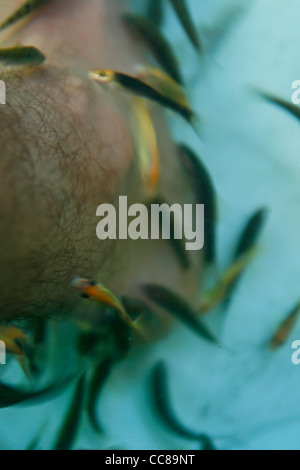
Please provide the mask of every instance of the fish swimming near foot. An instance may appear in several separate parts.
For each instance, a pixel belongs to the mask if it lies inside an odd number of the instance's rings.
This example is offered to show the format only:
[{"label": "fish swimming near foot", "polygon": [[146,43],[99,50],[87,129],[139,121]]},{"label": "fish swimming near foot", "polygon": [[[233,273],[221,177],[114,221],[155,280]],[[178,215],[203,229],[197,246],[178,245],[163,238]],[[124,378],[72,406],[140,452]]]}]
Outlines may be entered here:
[{"label": "fish swimming near foot", "polygon": [[15,67],[28,67],[39,66],[43,64],[46,59],[43,53],[36,48],[32,46],[22,46],[18,46],[0,49],[0,65]]},{"label": "fish swimming near foot", "polygon": [[204,204],[205,208],[204,221],[205,243],[205,259],[208,264],[213,264],[216,260],[216,238],[217,234],[216,230],[217,214],[217,199],[215,187],[212,179],[207,169],[193,150],[184,144],[178,146],[179,156],[182,164],[191,181],[195,195],[197,204]]},{"label": "fish swimming near foot", "polygon": [[135,77],[119,72],[103,69],[98,70],[93,70],[89,72],[90,78],[104,86],[108,86],[136,95],[154,102],[178,114],[190,124],[194,129],[196,133],[200,136],[200,125],[199,116],[188,106],[183,105],[179,102],[164,95],[143,81]]},{"label": "fish swimming near foot", "polygon": [[185,107],[191,107],[188,96],[183,86],[173,79],[171,75],[160,69],[155,67],[147,66],[137,66],[136,69],[137,72],[136,77],[159,92],[163,95],[177,102]]},{"label": "fish swimming near foot", "polygon": [[197,318],[197,314],[187,301],[177,294],[162,286],[146,284],[142,286],[142,290],[149,300],[161,308],[170,313],[176,318],[197,334],[203,339],[211,343],[218,345],[220,343],[201,320]]},{"label": "fish swimming near foot", "polygon": [[16,11],[0,24],[0,30],[3,30],[8,27],[14,24],[20,20],[30,15],[40,8],[42,6],[50,1],[51,0],[28,0],[20,6]]},{"label": "fish swimming near foot", "polygon": [[135,97],[132,108],[131,119],[132,135],[139,164],[145,189],[149,196],[154,196],[156,193],[160,178],[160,158],[155,129],[145,102],[142,98]]},{"label": "fish swimming near foot", "polygon": [[281,324],[273,336],[271,340],[270,345],[271,349],[273,350],[277,349],[286,343],[299,317],[300,313],[300,301],[292,310]]},{"label": "fish swimming near foot", "polygon": [[79,277],[75,277],[71,282],[71,286],[75,288],[84,298],[98,302],[102,304],[110,307],[116,310],[120,315],[123,321],[133,328],[137,329],[136,325],[134,324],[129,315],[122,304],[115,295],[106,288],[101,284],[84,278]]}]

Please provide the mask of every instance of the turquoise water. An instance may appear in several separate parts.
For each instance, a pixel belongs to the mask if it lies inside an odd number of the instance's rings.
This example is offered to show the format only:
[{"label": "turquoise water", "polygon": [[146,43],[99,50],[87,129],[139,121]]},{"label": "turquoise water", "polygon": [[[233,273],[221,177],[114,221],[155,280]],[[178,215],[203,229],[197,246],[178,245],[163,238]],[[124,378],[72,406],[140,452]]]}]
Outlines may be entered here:
[{"label": "turquoise water", "polygon": [[[154,372],[163,361],[168,373],[168,399],[179,422],[192,433],[208,435],[216,448],[229,450],[300,449],[299,404],[300,368],[291,363],[292,342],[300,338],[299,320],[284,345],[273,353],[267,346],[280,324],[299,300],[300,257],[298,229],[300,225],[299,155],[300,135],[299,121],[284,110],[263,100],[255,90],[261,90],[290,102],[293,82],[299,79],[298,53],[300,42],[298,22],[300,6],[296,0],[256,0],[245,2],[229,0],[188,0],[188,4],[206,50],[205,57],[200,60],[167,0],[162,31],[173,44],[186,82],[191,103],[203,121],[202,140],[181,120],[169,117],[175,139],[187,143],[201,158],[208,169],[216,187],[218,206],[217,233],[217,273],[222,273],[230,263],[232,251],[247,220],[258,208],[267,207],[268,218],[259,240],[258,251],[239,283],[227,311],[216,307],[204,322],[220,340],[222,346],[216,346],[205,341],[180,322],[175,322],[171,330],[153,343],[129,348],[132,337],[128,336],[128,353],[114,362],[97,403],[97,413],[104,432],[94,432],[86,414],[82,416],[76,440],[71,444],[74,449],[198,449],[202,447],[198,437],[183,437],[167,424],[157,409],[153,387]],[[60,394],[40,404],[17,405],[0,410],[1,429],[0,449],[24,449],[38,435],[37,449],[52,449],[65,416],[74,397],[75,381]],[[56,377],[65,377],[79,365],[70,343],[76,335],[66,323],[56,326],[52,324],[49,345],[52,366],[58,367]],[[6,383],[25,383],[20,367],[12,361],[6,366],[0,366],[1,380]],[[84,358],[79,367],[84,369],[94,363]],[[44,383],[54,380],[50,373],[46,372]],[[140,1],[134,7],[141,12],[146,12]],[[59,344],[58,352],[52,342]]]}]

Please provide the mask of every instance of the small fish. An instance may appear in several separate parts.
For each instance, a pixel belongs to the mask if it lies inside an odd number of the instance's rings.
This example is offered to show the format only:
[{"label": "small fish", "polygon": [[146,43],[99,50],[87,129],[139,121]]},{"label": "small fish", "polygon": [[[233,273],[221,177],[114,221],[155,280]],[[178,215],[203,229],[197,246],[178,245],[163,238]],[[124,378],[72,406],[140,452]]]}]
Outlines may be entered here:
[{"label": "small fish", "polygon": [[291,102],[286,101],[263,92],[259,92],[260,96],[261,96],[266,100],[273,104],[277,105],[287,111],[299,120],[300,120],[300,110],[299,106],[296,105]]},{"label": "small fish", "polygon": [[155,285],[144,285],[142,288],[146,296],[153,302],[160,307],[172,314],[202,338],[209,342],[216,344],[218,342],[214,336],[209,330],[197,317],[194,311],[183,298],[164,287]]},{"label": "small fish", "polygon": [[[268,212],[266,208],[262,208],[253,214],[250,218],[242,232],[242,234],[233,254],[233,263],[248,253],[251,253],[255,248],[256,243],[257,245],[258,238],[261,233],[263,227],[266,220],[267,212]],[[227,295],[224,304],[225,309],[228,307],[232,297],[232,295],[239,280],[239,276],[237,276],[235,280],[227,291]]]},{"label": "small fish", "polygon": [[153,88],[137,78],[123,73],[103,69],[101,70],[96,70],[90,71],[90,78],[105,86],[109,85],[120,89],[128,93],[130,93],[155,102],[175,112],[183,117],[194,129],[197,134],[200,135],[199,124],[200,126],[198,115],[189,107],[183,106],[178,102],[163,95]]},{"label": "small fish", "polygon": [[10,326],[6,327],[2,326],[4,327],[0,327],[0,340],[4,341],[6,348],[6,352],[19,356],[23,356],[23,351],[22,342],[28,339],[27,338],[26,334],[21,330],[15,327]]},{"label": "small fish", "polygon": [[71,404],[68,410],[62,427],[60,431],[54,447],[55,450],[70,450],[73,446],[78,432],[83,410],[86,386],[86,379],[84,374],[79,380],[73,397],[70,402]]},{"label": "small fish", "polygon": [[145,83],[150,86],[163,95],[179,103],[181,106],[190,108],[191,106],[186,92],[184,88],[178,83],[168,74],[162,70],[154,67],[146,66],[138,66],[136,69],[137,73],[136,77],[141,80]]},{"label": "small fish", "polygon": [[268,211],[265,207],[255,212],[252,216],[247,223],[243,231],[240,239],[234,253],[233,259],[235,260],[252,248],[256,243],[266,219]]},{"label": "small fish", "polygon": [[183,84],[183,79],[179,67],[178,62],[171,45],[159,30],[155,24],[142,17],[131,14],[127,14],[123,16],[123,20],[129,28],[140,36],[149,48],[160,66],[179,84]]},{"label": "small fish", "polygon": [[215,187],[210,175],[204,165],[196,154],[186,145],[179,145],[179,155],[182,163],[192,183],[196,198],[197,204],[205,204],[204,224],[205,246],[205,258],[207,263],[211,264],[215,262],[216,254],[216,231],[217,209],[217,201]]},{"label": "small fish", "polygon": [[300,311],[300,303],[298,303],[283,322],[281,324],[272,339],[270,343],[270,346],[273,350],[278,348],[285,344],[289,337],[299,317]]},{"label": "small fish", "polygon": [[3,22],[0,25],[0,30],[2,30],[9,26],[13,25],[13,24],[29,15],[33,13],[46,3],[50,1],[51,0],[27,0],[24,4],[19,7],[16,11]]},{"label": "small fish", "polygon": [[131,117],[132,135],[134,142],[136,151],[139,161],[145,189],[150,196],[155,195],[160,179],[160,157],[157,142],[156,132],[146,105],[143,99],[135,97],[133,103]]},{"label": "small fish", "polygon": [[[181,265],[182,269],[189,269],[191,265],[191,261],[188,252],[185,248],[185,244],[183,240],[175,237],[176,221],[175,217],[172,212],[170,215],[170,237],[166,240],[169,244]],[[150,201],[150,205],[156,204],[160,206],[167,204],[169,208],[170,205],[158,196]],[[163,239],[162,228],[162,219],[160,219],[160,238]],[[151,222],[149,218],[149,226]],[[149,213],[150,215],[150,210]]]},{"label": "small fish", "polygon": [[31,374],[28,357],[29,353],[32,354],[32,346],[31,342],[28,337],[23,331],[18,328],[11,326],[7,327],[0,327],[0,340],[4,341],[6,348],[6,352],[16,356],[16,359],[29,381],[31,381]]},{"label": "small fish", "polygon": [[198,433],[190,430],[180,423],[170,405],[170,398],[168,379],[168,372],[165,363],[161,360],[154,368],[152,378],[152,393],[156,410],[164,423],[175,433],[180,436],[191,440],[200,441],[205,450],[216,450],[216,449],[210,437],[202,433]]},{"label": "small fish", "polygon": [[97,284],[93,281],[83,278],[77,277],[73,279],[71,284],[81,295],[83,297],[95,301],[113,308],[118,311],[123,321],[135,329],[137,328],[132,321],[129,315],[121,303],[116,296],[107,289],[100,283]]},{"label": "small fish", "polygon": [[30,46],[18,46],[2,49],[0,49],[0,64],[3,64],[7,66],[12,66],[16,67],[17,66],[21,67],[28,66],[38,66],[44,63],[46,57],[39,50],[34,47]]},{"label": "small fish", "polygon": [[186,0],[169,0],[175,12],[185,31],[191,42],[194,46],[198,52],[202,52],[203,48],[196,28],[194,24],[186,3]]},{"label": "small fish", "polygon": [[210,291],[205,294],[201,300],[200,305],[198,309],[200,313],[206,313],[210,311],[216,307],[227,299],[228,295],[232,293],[232,289],[242,273],[248,265],[253,258],[255,254],[255,249],[249,251],[242,256],[241,255],[224,274],[221,278],[219,282]]},{"label": "small fish", "polygon": [[164,17],[163,4],[164,0],[148,0],[147,16],[154,24],[160,26],[163,22]]}]

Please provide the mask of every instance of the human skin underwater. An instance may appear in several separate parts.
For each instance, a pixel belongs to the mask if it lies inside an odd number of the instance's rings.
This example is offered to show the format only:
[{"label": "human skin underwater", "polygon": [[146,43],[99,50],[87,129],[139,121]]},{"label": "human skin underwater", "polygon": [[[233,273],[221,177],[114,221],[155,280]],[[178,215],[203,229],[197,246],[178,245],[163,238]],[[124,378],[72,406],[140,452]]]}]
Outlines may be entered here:
[{"label": "human skin underwater", "polygon": [[[297,146],[286,143],[300,136],[298,106],[291,101],[291,86],[300,77],[292,63],[295,51],[289,51],[291,14],[285,13],[283,29],[277,33],[284,8],[282,0],[274,0],[273,20],[266,20],[270,0],[254,0],[245,6],[234,0],[222,0],[208,4],[194,0],[13,0],[0,2],[0,78],[5,85],[5,104],[1,104],[0,215],[1,300],[0,304],[0,448],[18,450],[214,450],[299,449],[297,390],[300,375],[296,368],[300,311],[298,277],[300,268],[295,231],[299,217],[296,207],[299,198]],[[118,217],[124,195],[130,208],[139,203],[148,211],[155,205],[204,206],[204,248],[188,252],[185,241],[176,238],[176,217],[169,219],[169,237],[100,237],[99,207],[113,208]],[[284,62],[286,72],[276,70],[279,59]],[[152,225],[147,213],[141,224]],[[287,237],[290,252],[283,256]],[[252,28],[258,36],[250,42]],[[270,77],[278,73],[273,87]]]}]

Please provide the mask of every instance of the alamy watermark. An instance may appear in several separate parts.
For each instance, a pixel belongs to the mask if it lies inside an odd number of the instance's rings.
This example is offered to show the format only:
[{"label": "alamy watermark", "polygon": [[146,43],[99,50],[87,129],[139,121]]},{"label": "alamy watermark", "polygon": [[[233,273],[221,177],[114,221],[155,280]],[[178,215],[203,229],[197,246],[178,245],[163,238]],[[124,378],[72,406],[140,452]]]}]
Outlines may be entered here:
[{"label": "alamy watermark", "polygon": [[300,340],[297,340],[293,342],[291,348],[296,351],[294,351],[291,357],[292,363],[295,365],[299,365],[300,363]]},{"label": "alamy watermark", "polygon": [[292,84],[292,89],[295,90],[292,94],[291,99],[292,103],[295,105],[299,105],[300,103],[300,80],[294,80]]},{"label": "alamy watermark", "polygon": [[204,245],[204,204],[177,204],[169,205],[165,203],[159,204],[158,203],[147,206],[143,204],[135,204],[128,206],[127,196],[120,196],[118,208],[111,204],[103,204],[98,207],[96,212],[96,216],[102,218],[97,225],[96,231],[97,237],[101,240],[124,240],[129,238],[133,240],[158,240],[160,239],[167,240],[172,238],[180,240],[185,240],[185,247],[187,251],[197,251],[202,249]]}]

